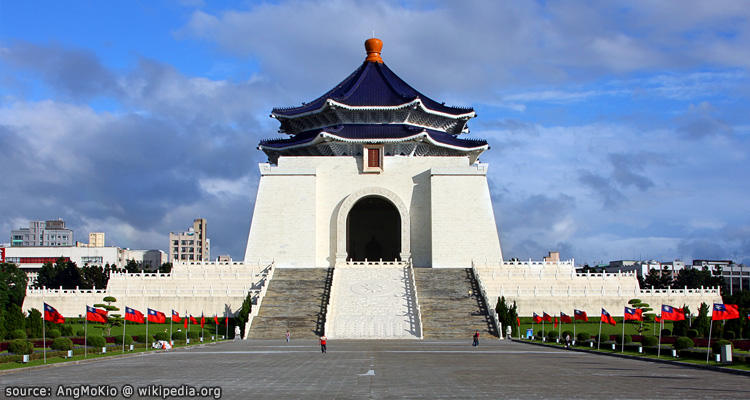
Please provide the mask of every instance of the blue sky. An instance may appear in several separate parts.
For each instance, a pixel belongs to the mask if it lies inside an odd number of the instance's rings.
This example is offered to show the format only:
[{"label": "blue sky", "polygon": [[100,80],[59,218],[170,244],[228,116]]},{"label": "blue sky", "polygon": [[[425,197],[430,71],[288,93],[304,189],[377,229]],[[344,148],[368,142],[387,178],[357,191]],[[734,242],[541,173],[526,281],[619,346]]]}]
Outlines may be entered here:
[{"label": "blue sky", "polygon": [[268,117],[272,107],[292,106],[314,99],[342,80],[364,60],[363,41],[374,34],[384,41],[383,58],[390,68],[424,94],[449,104],[474,107],[480,117],[470,121],[471,137],[486,138],[492,147],[480,160],[490,164],[489,180],[504,256],[539,259],[549,251],[560,251],[562,258],[591,263],[620,259],[671,259],[718,258],[750,263],[750,111],[750,9],[744,1],[503,2],[489,1],[333,1],[215,2],[189,1],[77,2],[0,0],[0,231],[6,234],[34,220],[64,218],[82,242],[90,231],[104,231],[111,246],[167,249],[168,232],[186,229],[195,217],[207,218],[213,258],[224,253],[243,258],[263,153],[255,149],[260,139],[276,137],[277,123]]}]

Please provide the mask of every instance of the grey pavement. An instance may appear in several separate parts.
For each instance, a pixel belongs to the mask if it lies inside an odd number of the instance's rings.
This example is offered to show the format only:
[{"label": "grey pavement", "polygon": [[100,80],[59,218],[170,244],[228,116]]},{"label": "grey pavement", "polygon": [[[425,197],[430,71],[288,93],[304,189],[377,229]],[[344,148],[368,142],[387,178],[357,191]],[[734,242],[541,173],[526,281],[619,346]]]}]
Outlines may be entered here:
[{"label": "grey pavement", "polygon": [[[463,341],[380,341],[330,340],[327,354],[321,354],[317,341],[301,340],[286,344],[281,336],[277,341],[259,340],[237,341],[135,356],[0,375],[1,396],[6,396],[6,388],[42,385],[57,391],[60,385],[70,386],[84,384],[112,385],[120,396],[123,385],[142,387],[149,385],[221,387],[221,399],[258,399],[337,398],[346,399],[432,398],[470,399],[475,398],[556,399],[750,399],[750,377],[717,372],[536,346],[509,341],[485,340],[477,347],[471,347],[469,338]],[[145,398],[137,393],[130,398]]]}]

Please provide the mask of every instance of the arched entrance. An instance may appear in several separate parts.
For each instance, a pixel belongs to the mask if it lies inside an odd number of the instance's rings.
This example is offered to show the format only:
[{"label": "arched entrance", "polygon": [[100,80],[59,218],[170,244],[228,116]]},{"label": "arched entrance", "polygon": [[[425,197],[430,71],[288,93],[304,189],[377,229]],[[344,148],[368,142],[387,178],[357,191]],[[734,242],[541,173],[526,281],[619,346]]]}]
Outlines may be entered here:
[{"label": "arched entrance", "polygon": [[[367,218],[362,216],[362,211],[366,214],[368,209],[376,214],[381,212],[390,215],[389,220],[397,222],[387,224],[387,228],[383,225],[382,229],[390,229],[389,234],[392,238],[396,238],[399,245],[388,244],[388,248],[384,247],[384,243],[380,241],[381,251],[384,255],[383,259],[406,261],[411,259],[410,242],[410,220],[408,210],[402,200],[393,191],[380,187],[369,187],[355,191],[345,198],[339,207],[336,219],[335,257],[337,266],[345,263],[350,257],[349,253],[350,245],[350,213],[354,210],[355,206],[359,206],[360,200],[365,200],[354,214],[354,238],[355,242],[352,248],[356,259],[364,259],[366,255],[366,246],[374,234],[371,230],[364,244],[365,255],[358,252],[357,235],[364,237],[368,231],[366,227],[360,227],[360,223]],[[391,212],[395,209],[398,218],[394,218]],[[377,245],[373,244],[370,248],[377,252]],[[394,233],[392,229],[396,229],[399,231]],[[395,251],[396,257],[391,254]],[[385,252],[388,251],[386,259]],[[367,226],[366,221],[363,226]],[[376,236],[376,241],[380,240]]]},{"label": "arched entrance", "polygon": [[381,260],[386,261],[395,261],[400,258],[401,248],[401,239],[400,234],[401,222],[398,210],[392,203],[384,198],[376,196],[369,196],[362,198],[355,203],[347,217],[347,260],[360,261],[368,260],[373,261]]}]

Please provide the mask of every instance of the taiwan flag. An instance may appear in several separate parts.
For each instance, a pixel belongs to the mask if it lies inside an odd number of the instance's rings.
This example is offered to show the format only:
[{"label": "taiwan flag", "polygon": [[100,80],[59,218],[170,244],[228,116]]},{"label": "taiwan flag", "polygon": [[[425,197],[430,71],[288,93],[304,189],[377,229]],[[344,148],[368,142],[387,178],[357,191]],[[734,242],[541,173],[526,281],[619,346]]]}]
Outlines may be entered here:
[{"label": "taiwan flag", "polygon": [[616,322],[606,310],[602,308],[601,315],[601,321],[605,323],[607,323],[614,326],[616,325]]},{"label": "taiwan flag", "polygon": [[140,311],[127,307],[125,307],[125,318],[123,318],[127,321],[130,321],[138,323],[144,323],[145,319],[144,320],[144,316]]},{"label": "taiwan flag", "polygon": [[520,328],[521,324],[520,319],[521,318],[517,317],[517,326],[519,326]]},{"label": "taiwan flag", "polygon": [[149,308],[148,311],[148,320],[149,322],[158,323],[165,323],[166,321],[166,317],[164,313]]},{"label": "taiwan flag", "polygon": [[661,319],[665,321],[680,321],[685,320],[685,316],[682,308],[675,308],[671,306],[667,305],[662,305],[661,315]]},{"label": "taiwan flag", "polygon": [[561,322],[568,323],[572,323],[572,321],[571,317],[562,312],[560,314],[560,318]]},{"label": "taiwan flag", "polygon": [[541,323],[542,322],[542,318],[535,313],[533,313],[533,322],[537,323]]},{"label": "taiwan flag", "polygon": [[729,304],[724,304],[714,303],[713,305],[712,320],[719,320],[736,319],[740,317],[739,311],[737,305]]},{"label": "taiwan flag", "polygon": [[214,321],[216,325],[219,325],[219,321],[217,316],[215,315],[214,317]]},{"label": "taiwan flag", "polygon": [[184,327],[187,331],[188,327],[188,318],[186,318],[188,317],[184,318]]},{"label": "taiwan flag", "polygon": [[554,319],[554,327],[556,328],[558,325],[558,319],[556,316]]},{"label": "taiwan flag", "polygon": [[172,310],[172,321],[177,323],[181,322],[181,317],[180,319],[179,313],[174,310]]},{"label": "taiwan flag", "polygon": [[655,316],[654,319],[655,322],[660,323],[662,322],[662,318],[661,318],[657,316]]},{"label": "taiwan flag", "polygon": [[203,329],[205,324],[205,319],[203,313],[202,313],[201,317],[201,321],[200,326],[201,324],[201,329]]},{"label": "taiwan flag", "polygon": [[92,307],[86,306],[87,310],[86,320],[90,321],[95,322],[107,323],[107,311],[99,309]]},{"label": "taiwan flag", "polygon": [[588,322],[587,312],[580,310],[575,309],[577,310],[574,310],[574,318],[576,321],[580,320]]},{"label": "taiwan flag", "polygon": [[194,318],[191,314],[189,318],[191,323],[195,325],[195,324],[199,324],[198,323],[195,318]]},{"label": "taiwan flag", "polygon": [[552,322],[552,317],[548,314],[545,312],[543,312],[542,320],[548,322]]},{"label": "taiwan flag", "polygon": [[625,306],[624,321],[631,320],[639,321],[643,321],[642,310],[643,309],[637,309],[626,307]]},{"label": "taiwan flag", "polygon": [[53,307],[44,302],[44,320],[49,321],[55,323],[64,323],[65,321],[64,317]]}]

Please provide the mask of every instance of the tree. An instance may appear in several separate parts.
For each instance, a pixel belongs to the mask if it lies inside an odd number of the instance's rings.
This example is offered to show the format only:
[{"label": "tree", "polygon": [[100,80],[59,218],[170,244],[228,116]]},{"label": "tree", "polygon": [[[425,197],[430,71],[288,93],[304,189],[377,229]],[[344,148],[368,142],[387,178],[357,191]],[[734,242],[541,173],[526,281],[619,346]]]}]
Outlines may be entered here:
[{"label": "tree", "polygon": [[670,272],[664,266],[660,271],[652,267],[648,274],[644,280],[645,288],[665,289],[672,285],[672,282]]},{"label": "tree", "polygon": [[241,328],[241,332],[245,332],[245,326],[248,321],[248,317],[252,309],[252,293],[248,293],[247,297],[243,302],[242,306],[239,312],[235,317],[235,323]]},{"label": "tree", "polygon": [[701,270],[695,268],[691,269],[683,269],[675,280],[674,285],[677,287],[686,287],[690,289],[696,289],[702,287],[713,287],[717,286],[723,288],[724,284],[724,280],[721,276],[721,267],[717,267],[716,271],[712,274],[708,267],[704,266]]},{"label": "tree", "polygon": [[20,306],[15,304],[11,304],[5,311],[5,319],[4,324],[6,333],[9,333],[19,329],[25,331],[25,316]]},{"label": "tree", "polygon": [[158,269],[159,272],[162,273],[170,273],[173,267],[173,264],[170,262],[166,262],[168,263],[163,263]]},{"label": "tree", "polygon": [[108,312],[107,318],[107,322],[105,323],[104,334],[106,336],[110,336],[111,328],[115,326],[122,326],[122,319],[120,314],[112,314],[112,312],[120,311],[120,309],[112,304],[118,300],[114,297],[110,296],[106,296],[102,300],[108,304],[98,303],[100,304],[94,304],[94,307],[103,308]]},{"label": "tree", "polygon": [[22,306],[24,301],[28,279],[24,271],[12,263],[0,263],[0,310],[7,309],[10,304]]},{"label": "tree", "polygon": [[106,288],[109,278],[109,274],[102,266],[94,265],[91,266],[87,265],[81,268],[82,283],[81,287],[86,289],[99,288]]},{"label": "tree", "polygon": [[709,306],[705,303],[701,303],[698,312],[698,317],[694,318],[691,325],[691,329],[696,329],[701,337],[706,337],[709,333],[710,324],[710,320],[708,317]]},{"label": "tree", "polygon": [[125,267],[125,271],[129,273],[135,273],[142,272],[143,270],[142,264],[137,262],[136,261],[131,259],[132,260],[129,260]]},{"label": "tree", "polygon": [[43,334],[42,319],[42,315],[40,311],[34,308],[32,308],[29,312],[26,318],[26,330],[28,338],[41,338]]},{"label": "tree", "polygon": [[[516,321],[517,315],[517,311],[515,301],[512,306],[508,306],[503,295],[500,299],[499,297],[496,307],[496,311],[498,314],[498,320],[502,325],[503,329],[507,329],[508,326],[510,326],[512,330],[512,334],[515,334],[517,331],[517,326]],[[505,332],[498,332],[499,336],[503,336]]]},{"label": "tree", "polygon": [[65,289],[71,289],[83,286],[83,280],[80,271],[75,263],[71,261],[61,257],[56,262],[54,266],[49,263],[45,263],[39,273],[37,279],[37,286],[53,288],[61,287]]},{"label": "tree", "polygon": [[649,304],[643,302],[639,299],[632,299],[627,302],[633,308],[642,310],[643,321],[638,321],[632,320],[630,321],[633,326],[639,335],[645,330],[649,329],[650,327],[647,323],[653,321],[654,314],[648,312],[653,311]]},{"label": "tree", "polygon": [[[673,327],[672,332],[673,336],[686,336],[687,332],[689,328],[689,323],[687,319],[680,321],[673,321]],[[690,315],[691,311],[687,305],[683,305],[683,311],[686,317]]]}]

